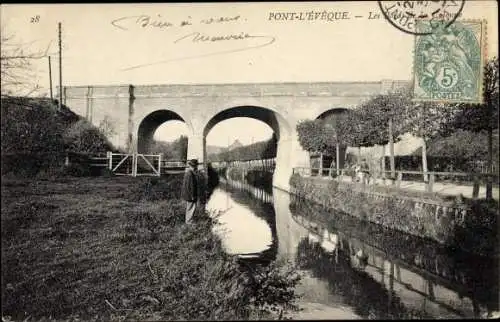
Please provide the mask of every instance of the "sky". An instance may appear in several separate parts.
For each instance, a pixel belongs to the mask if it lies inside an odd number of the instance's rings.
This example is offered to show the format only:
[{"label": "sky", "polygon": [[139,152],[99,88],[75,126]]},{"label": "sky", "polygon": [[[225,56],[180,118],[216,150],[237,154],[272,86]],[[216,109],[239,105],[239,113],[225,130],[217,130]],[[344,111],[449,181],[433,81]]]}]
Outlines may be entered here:
[{"label": "sky", "polygon": [[[268,125],[263,122],[244,117],[236,117],[238,118],[229,119],[219,123],[207,134],[206,143],[209,145],[224,147],[231,145],[236,139],[245,145],[251,144],[271,138],[273,131]],[[169,121],[162,124],[156,131],[154,137],[155,140],[172,141],[182,135],[187,135],[187,126],[181,121]]]},{"label": "sky", "polygon": [[[338,2],[212,3],[143,4],[22,4],[1,6],[2,33],[14,34],[18,43],[29,43],[32,50],[42,50],[48,47],[52,58],[54,86],[58,84],[57,43],[58,22],[62,22],[63,74],[63,86],[73,85],[164,84],[320,81],[379,81],[383,79],[407,80],[412,78],[414,36],[397,29],[382,16],[377,2]],[[219,124],[210,132],[206,143],[224,146],[230,138],[237,138],[244,143],[268,139],[271,131],[265,124],[255,121],[233,119]],[[495,1],[466,1],[460,19],[485,19],[487,23],[487,57],[497,56],[498,38],[497,5]],[[350,18],[337,20],[279,20],[277,14],[293,12],[306,14],[311,11]],[[47,94],[49,88],[47,59],[36,62],[38,77],[36,81]],[[174,123],[161,126],[156,136],[166,137],[179,132],[182,126]],[[234,35],[237,39],[213,42],[199,40],[211,36]],[[371,16],[379,15],[377,19],[367,19]]]}]

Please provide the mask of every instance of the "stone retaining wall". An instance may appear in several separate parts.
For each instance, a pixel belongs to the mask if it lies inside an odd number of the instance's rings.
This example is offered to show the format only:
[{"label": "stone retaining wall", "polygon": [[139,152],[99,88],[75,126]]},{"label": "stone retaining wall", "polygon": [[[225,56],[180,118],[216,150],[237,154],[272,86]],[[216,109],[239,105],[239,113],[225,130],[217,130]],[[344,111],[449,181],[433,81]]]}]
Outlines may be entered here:
[{"label": "stone retaining wall", "polygon": [[484,204],[462,202],[456,199],[448,201],[386,194],[377,192],[375,187],[356,183],[349,183],[303,177],[294,175],[290,181],[290,193],[318,203],[328,208],[339,210],[364,220],[413,235],[434,240],[440,243],[482,254],[498,253],[497,224],[496,215],[494,208],[484,207]]}]

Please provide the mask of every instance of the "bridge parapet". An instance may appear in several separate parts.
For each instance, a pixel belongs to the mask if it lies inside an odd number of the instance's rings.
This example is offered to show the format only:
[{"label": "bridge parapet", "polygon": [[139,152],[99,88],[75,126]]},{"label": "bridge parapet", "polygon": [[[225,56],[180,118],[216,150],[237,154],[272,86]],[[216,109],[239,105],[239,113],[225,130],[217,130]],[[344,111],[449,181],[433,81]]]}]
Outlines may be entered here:
[{"label": "bridge parapet", "polygon": [[[382,82],[354,82],[350,83],[332,82],[322,82],[318,83],[259,83],[237,84],[208,84],[194,85],[190,84],[154,85],[135,86],[136,97],[211,97],[227,97],[231,96],[246,97],[282,96],[295,97],[334,97],[371,96],[381,93],[382,89]],[[387,88],[395,88],[410,83],[407,81],[399,81],[383,85]]]},{"label": "bridge parapet", "polygon": [[[316,82],[294,83],[261,83],[207,84],[176,84],[154,85],[134,85],[134,94],[136,98],[145,97],[224,97],[272,97],[276,96],[299,97],[367,97],[404,86],[410,83],[409,81],[401,81],[386,80],[378,82]],[[113,85],[111,86],[74,86],[66,87],[66,94],[67,98],[81,98],[89,96],[89,88],[93,89],[89,97],[94,98],[117,97],[128,97],[129,93],[129,85]]]},{"label": "bridge parapet", "polygon": [[129,85],[115,85],[111,86],[73,86],[65,87],[65,95],[66,99],[71,99],[88,98],[86,97],[95,98],[115,98],[119,97],[128,98],[129,96]]}]

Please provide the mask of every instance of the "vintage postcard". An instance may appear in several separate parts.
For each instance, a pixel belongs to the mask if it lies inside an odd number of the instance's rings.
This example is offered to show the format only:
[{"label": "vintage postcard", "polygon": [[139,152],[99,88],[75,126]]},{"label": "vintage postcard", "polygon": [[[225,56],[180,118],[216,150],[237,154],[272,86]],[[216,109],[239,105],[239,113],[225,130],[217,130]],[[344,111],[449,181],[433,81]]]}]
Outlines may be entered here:
[{"label": "vintage postcard", "polygon": [[113,321],[323,319],[475,319],[500,317],[498,220],[499,216],[498,43],[498,3],[492,0],[379,1],[36,4],[2,4],[0,8],[1,34],[1,157],[2,321],[40,320]]}]

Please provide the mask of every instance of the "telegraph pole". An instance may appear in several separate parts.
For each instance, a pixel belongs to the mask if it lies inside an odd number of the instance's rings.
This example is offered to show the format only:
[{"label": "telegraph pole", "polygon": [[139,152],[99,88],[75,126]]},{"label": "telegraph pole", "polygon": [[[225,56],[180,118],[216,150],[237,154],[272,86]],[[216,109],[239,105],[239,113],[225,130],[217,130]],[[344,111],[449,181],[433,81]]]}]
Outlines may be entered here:
[{"label": "telegraph pole", "polygon": [[62,52],[61,33],[61,22],[59,22],[58,25],[58,30],[59,50],[59,110],[62,110],[62,95],[63,91],[62,86]]},{"label": "telegraph pole", "polygon": [[51,56],[48,56],[49,70],[49,74],[50,90],[50,98],[53,103],[53,94],[52,81],[51,64]]}]

